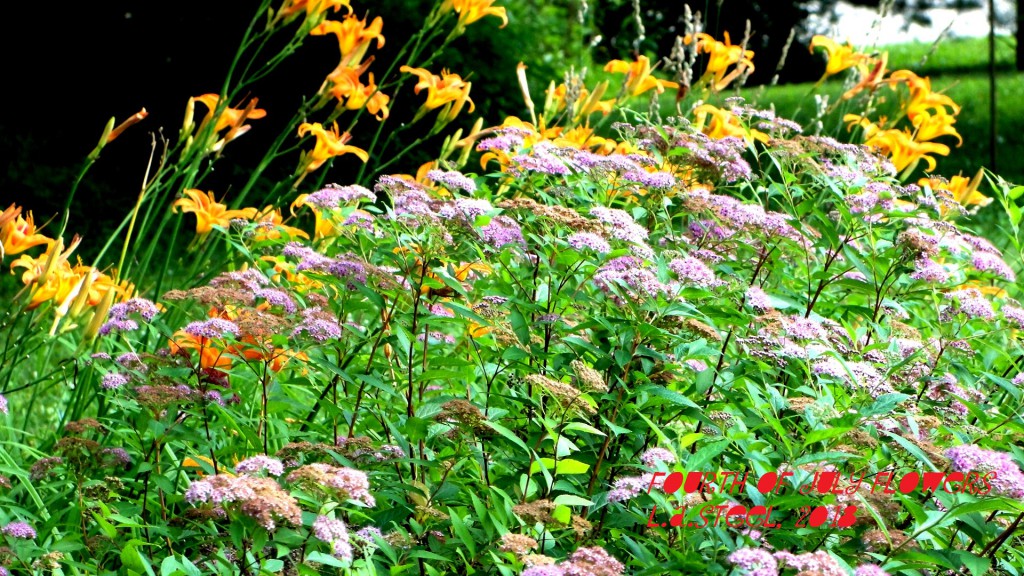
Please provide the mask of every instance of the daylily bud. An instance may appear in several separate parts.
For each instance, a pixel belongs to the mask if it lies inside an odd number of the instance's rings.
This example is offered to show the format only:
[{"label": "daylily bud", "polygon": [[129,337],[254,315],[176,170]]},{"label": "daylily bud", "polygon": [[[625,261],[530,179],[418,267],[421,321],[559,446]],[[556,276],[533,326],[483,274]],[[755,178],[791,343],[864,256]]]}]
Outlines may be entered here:
[{"label": "daylily bud", "polygon": [[555,99],[557,88],[555,83],[553,80],[549,83],[549,87],[546,91],[546,96],[543,111],[544,118],[552,118],[557,112],[557,105]]},{"label": "daylily bud", "polygon": [[530,95],[526,73],[527,66],[523,62],[519,62],[517,66],[517,78],[526,106],[529,111],[533,125],[537,123],[534,104]]},{"label": "daylily bud", "polygon": [[184,120],[180,135],[180,138],[189,138],[188,144],[191,145],[191,140],[190,136],[194,127],[194,122],[195,98],[189,98],[186,108]]},{"label": "daylily bud", "polygon": [[85,341],[90,341],[94,339],[105,320],[116,296],[116,291],[112,289],[108,290],[103,300],[99,306],[95,308],[95,312],[88,325],[84,334]]},{"label": "daylily bud", "polygon": [[148,113],[144,107],[140,111],[128,118],[111,131],[109,133],[104,143],[110,143],[128,128],[144,119],[148,116]]},{"label": "daylily bud", "polygon": [[61,237],[55,240],[44,267],[43,271],[36,280],[36,283],[40,286],[45,285],[49,275],[57,265],[64,247],[63,238]]},{"label": "daylily bud", "polygon": [[105,144],[109,142],[111,135],[115,125],[115,118],[111,117],[107,123],[101,136],[100,140],[98,144],[97,149],[102,149]]},{"label": "daylily bud", "polygon": [[90,290],[97,274],[96,269],[90,269],[85,276],[79,292],[68,312],[72,318],[78,317],[81,313],[88,301]]}]

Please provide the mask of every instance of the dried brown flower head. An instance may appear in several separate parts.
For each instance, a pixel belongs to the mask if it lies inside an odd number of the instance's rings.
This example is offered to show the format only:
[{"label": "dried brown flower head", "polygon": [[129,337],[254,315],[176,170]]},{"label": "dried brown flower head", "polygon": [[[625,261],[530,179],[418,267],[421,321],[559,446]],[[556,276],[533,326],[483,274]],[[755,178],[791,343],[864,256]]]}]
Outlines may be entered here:
[{"label": "dried brown flower head", "polygon": [[608,392],[608,386],[606,385],[602,376],[598,371],[582,362],[581,360],[577,359],[571,362],[571,366],[577,375],[578,381],[582,384],[581,388],[589,391],[604,392]]}]

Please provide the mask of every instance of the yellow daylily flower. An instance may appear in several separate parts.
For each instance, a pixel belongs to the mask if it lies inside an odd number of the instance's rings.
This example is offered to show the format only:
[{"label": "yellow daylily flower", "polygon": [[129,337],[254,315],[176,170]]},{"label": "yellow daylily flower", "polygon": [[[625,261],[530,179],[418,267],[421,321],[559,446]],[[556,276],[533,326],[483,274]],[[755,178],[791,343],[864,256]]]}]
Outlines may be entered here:
[{"label": "yellow daylily flower", "polygon": [[[708,84],[714,92],[720,91],[724,89],[736,78],[748,71],[754,71],[752,60],[754,52],[750,50],[745,50],[741,45],[732,45],[729,33],[724,32],[724,42],[719,42],[709,35],[704,33],[696,34],[699,50],[709,55],[709,59],[701,81]],[[727,76],[726,72],[729,67],[735,65],[735,69]]]},{"label": "yellow daylily flower", "polygon": [[729,110],[721,109],[710,104],[703,104],[693,109],[695,120],[694,125],[705,134],[714,139],[721,139],[729,136],[742,138],[751,144],[755,139],[763,142],[767,141],[767,135],[757,130],[748,129],[742,125],[740,119]]},{"label": "yellow daylily flower", "polygon": [[596,135],[591,127],[583,126],[578,126],[551,140],[558,146],[568,146],[581,149],[590,149],[599,154],[608,154],[614,151],[616,147],[616,142]]},{"label": "yellow daylily flower", "polygon": [[822,80],[830,76],[837,74],[858,64],[869,56],[855,51],[849,42],[843,45],[823,35],[816,35],[812,37],[809,49],[812,54],[814,53],[816,48],[824,48],[828,60]]},{"label": "yellow daylily flower", "polygon": [[0,257],[18,254],[35,246],[51,244],[51,239],[37,232],[32,212],[30,210],[27,217],[20,214],[20,208],[15,208],[13,204],[3,213],[7,216],[5,222],[0,227],[0,246],[1,250]]},{"label": "yellow daylily flower", "polygon": [[229,227],[232,219],[239,218],[249,220],[256,216],[256,209],[251,207],[238,210],[229,210],[225,204],[217,202],[212,192],[206,192],[196,189],[187,189],[182,192],[186,197],[180,198],[173,203],[172,209],[175,213],[179,207],[182,213],[194,213],[197,219],[196,233],[201,236],[210,233],[214,224],[225,228]]},{"label": "yellow daylily flower", "polygon": [[309,152],[306,161],[305,171],[310,172],[314,171],[324,164],[328,159],[350,153],[361,159],[364,163],[368,161],[369,155],[365,150],[352,146],[347,145],[352,136],[349,132],[340,133],[336,121],[331,130],[327,130],[319,123],[304,123],[299,126],[298,135],[303,136],[311,132],[316,138],[316,143],[313,150]]},{"label": "yellow daylily flower", "polygon": [[890,84],[894,89],[897,83],[906,82],[911,96],[910,100],[905,107],[907,117],[914,121],[917,115],[926,112],[932,108],[936,109],[948,107],[952,110],[953,115],[959,114],[961,108],[948,95],[932,92],[929,78],[923,78],[908,70],[899,70],[892,73],[889,78]]},{"label": "yellow daylily flower", "polygon": [[963,142],[962,137],[953,126],[956,120],[955,117],[947,113],[945,107],[940,107],[935,109],[935,115],[925,110],[917,113],[913,119],[913,123],[915,127],[914,139],[918,141],[927,141],[932,140],[941,136],[948,135],[956,137],[958,141],[958,148]]},{"label": "yellow daylily flower", "polygon": [[[960,175],[952,176],[947,183],[939,178],[921,178],[917,184],[922,187],[928,187],[934,190],[943,190],[949,192],[956,201],[965,207],[975,205],[979,207],[987,206],[993,202],[993,198],[984,195],[978,191],[983,175],[983,171],[979,171],[973,179]],[[945,208],[942,213],[945,214]]]},{"label": "yellow daylily flower", "polygon": [[865,141],[865,145],[877,148],[883,153],[889,155],[897,171],[902,171],[923,158],[927,163],[929,172],[934,170],[936,166],[936,161],[930,154],[948,155],[950,151],[949,147],[943,144],[932,142],[918,142],[914,141],[909,131],[893,129],[879,131]]},{"label": "yellow daylily flower", "polygon": [[383,24],[382,18],[378,16],[367,26],[366,17],[360,20],[354,14],[350,14],[342,21],[327,20],[310,30],[310,35],[321,35],[334,34],[338,40],[343,66],[354,66],[360,63],[372,41],[376,40],[378,50],[384,46],[385,38],[381,33]]},{"label": "yellow daylily flower", "polygon": [[456,30],[460,31],[469,25],[487,16],[494,16],[499,17],[502,21],[501,28],[504,28],[508,23],[506,8],[493,6],[495,0],[450,0],[451,6],[459,17]]},{"label": "yellow daylily flower", "polygon": [[628,62],[620,60],[613,60],[607,63],[604,70],[608,72],[626,74],[625,84],[627,93],[633,96],[639,95],[651,89],[655,89],[658,94],[663,93],[666,87],[678,89],[678,83],[658,79],[651,75],[652,69],[649,59],[641,54],[635,62]]}]

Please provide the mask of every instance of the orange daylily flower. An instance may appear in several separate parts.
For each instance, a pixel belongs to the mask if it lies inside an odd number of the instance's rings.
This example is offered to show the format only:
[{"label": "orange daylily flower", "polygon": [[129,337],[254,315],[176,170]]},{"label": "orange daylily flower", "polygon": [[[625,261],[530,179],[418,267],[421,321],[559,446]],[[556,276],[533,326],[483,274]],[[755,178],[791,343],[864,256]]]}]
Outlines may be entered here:
[{"label": "orange daylily flower", "polygon": [[888,52],[883,52],[879,57],[875,58],[866,56],[856,64],[860,79],[858,83],[843,94],[841,99],[845,100],[853,98],[857,94],[866,89],[874,90],[879,85],[884,82],[883,78],[887,68]]},{"label": "orange daylily flower", "polygon": [[471,321],[468,327],[467,331],[470,336],[476,338],[484,336],[492,332],[494,329],[493,327],[487,326],[482,325],[474,321]]},{"label": "orange daylily flower", "polygon": [[70,247],[65,250],[63,242],[58,239],[50,243],[46,252],[34,258],[24,253],[10,265],[13,274],[16,268],[25,268],[20,279],[25,286],[32,286],[28,308],[33,309],[51,299],[59,304],[65,301],[79,283],[80,277],[72,269],[68,261],[71,254],[79,244],[82,238],[75,236]]},{"label": "orange daylily flower", "polygon": [[378,120],[385,120],[389,115],[389,109],[387,105],[390,100],[390,96],[380,92],[374,81],[374,75],[369,73],[368,84],[364,85],[359,79],[360,69],[354,68],[343,68],[335,71],[328,78],[331,84],[330,92],[349,110],[356,110],[366,107],[367,111],[375,115]]},{"label": "orange daylily flower", "polygon": [[20,208],[15,208],[13,204],[4,212],[6,221],[0,226],[0,258],[10,255],[18,254],[32,247],[52,243],[51,239],[37,232],[32,212],[30,210],[27,217],[20,214]]},{"label": "orange daylily flower", "polygon": [[502,22],[501,28],[504,28],[508,23],[506,8],[493,6],[494,0],[451,0],[451,4],[454,10],[459,16],[458,22],[456,30],[462,30],[466,26],[475,22],[487,16],[495,16],[501,18]]},{"label": "orange daylily flower", "polygon": [[196,189],[187,189],[182,192],[188,198],[180,198],[172,204],[172,209],[175,213],[179,207],[183,213],[193,213],[197,216],[196,233],[201,236],[209,233],[215,225],[228,228],[232,219],[239,218],[248,220],[254,218],[257,212],[255,208],[246,208],[239,210],[229,210],[226,205],[216,201],[212,192],[206,192]]},{"label": "orange daylily flower", "polygon": [[824,48],[828,61],[822,80],[850,68],[855,66],[869,56],[855,51],[849,42],[843,45],[823,35],[816,35],[812,38],[809,49],[813,55],[816,48]]},{"label": "orange daylily flower", "polygon": [[336,12],[342,7],[346,8],[349,14],[353,11],[350,5],[350,0],[286,0],[278,12],[277,17],[288,18],[297,14],[302,11],[306,12],[308,16],[317,16],[331,9]]},{"label": "orange daylily flower", "polygon": [[365,150],[346,144],[353,138],[349,132],[340,133],[336,121],[331,130],[327,130],[319,123],[302,123],[298,129],[298,135],[302,136],[311,133],[315,136],[316,142],[313,150],[307,154],[305,172],[313,172],[325,163],[328,159],[350,153],[354,154],[365,163],[370,157]]},{"label": "orange daylily flower", "polygon": [[440,77],[422,68],[414,68],[407,66],[402,66],[399,71],[415,75],[419,80],[414,87],[414,93],[418,94],[425,89],[427,90],[427,99],[415,116],[414,121],[418,119],[428,112],[443,106],[449,107],[440,114],[447,121],[451,121],[458,113],[468,100],[470,107],[468,112],[472,112],[476,109],[473,101],[468,97],[471,87],[471,83],[463,81],[459,75],[443,70]]},{"label": "orange daylily flower", "polygon": [[[217,133],[228,127],[237,128],[247,119],[260,119],[266,116],[266,110],[254,108],[259,99],[253,98],[245,108],[225,108],[216,121],[213,131]],[[190,99],[201,103],[209,109],[200,127],[212,120],[220,101],[220,94],[206,94]]]},{"label": "orange daylily flower", "polygon": [[[752,60],[754,52],[750,50],[745,50],[741,45],[732,45],[729,33],[724,32],[724,43],[716,40],[708,34],[700,33],[696,35],[698,42],[699,50],[709,55],[709,60],[701,81],[709,84],[713,91],[720,91],[724,89],[736,78],[748,71],[753,71],[754,67]],[[727,77],[726,71],[732,64],[737,66]]]},{"label": "orange daylily flower", "polygon": [[488,265],[481,262],[473,262],[471,263],[463,263],[455,268],[455,277],[460,281],[465,281],[469,278],[470,274],[477,276],[481,274],[489,274],[494,270]]},{"label": "orange daylily flower", "polygon": [[200,368],[230,368],[232,364],[231,356],[225,354],[225,351],[213,345],[210,339],[203,337],[197,337],[187,333],[183,330],[178,330],[168,342],[169,349],[172,355],[182,353],[186,350],[196,350],[200,352]]},{"label": "orange daylily flower", "polygon": [[360,63],[372,41],[376,39],[378,50],[384,46],[385,38],[381,33],[383,24],[382,18],[378,16],[367,26],[366,17],[360,20],[353,14],[349,14],[343,21],[327,20],[310,30],[310,35],[321,35],[334,34],[338,40],[343,66],[354,66]]},{"label": "orange daylily flower", "polygon": [[875,147],[885,154],[889,155],[897,171],[902,171],[923,158],[927,163],[929,172],[934,170],[936,166],[936,161],[930,154],[948,155],[950,151],[949,147],[943,144],[932,142],[915,142],[908,130],[889,129],[879,131],[865,141],[865,145]]},{"label": "orange daylily flower", "polygon": [[665,88],[678,88],[678,83],[658,79],[651,75],[652,69],[649,59],[642,54],[635,62],[628,62],[620,60],[613,60],[607,63],[604,70],[609,72],[626,74],[625,84],[627,93],[632,96],[637,96],[653,88],[660,94],[664,92]]},{"label": "orange daylily flower", "polygon": [[266,206],[264,209],[254,216],[253,220],[259,224],[253,238],[257,241],[280,238],[282,231],[286,233],[293,238],[298,237],[309,239],[309,235],[301,229],[285,225],[281,209],[270,206]]}]

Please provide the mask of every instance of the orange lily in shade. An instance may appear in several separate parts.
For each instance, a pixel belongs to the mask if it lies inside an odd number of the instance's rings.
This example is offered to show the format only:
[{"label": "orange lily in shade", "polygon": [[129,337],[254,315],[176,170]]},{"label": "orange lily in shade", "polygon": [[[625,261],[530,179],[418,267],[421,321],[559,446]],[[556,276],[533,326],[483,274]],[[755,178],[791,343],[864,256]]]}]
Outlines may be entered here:
[{"label": "orange lily in shade", "polygon": [[822,80],[830,76],[837,74],[858,64],[868,56],[855,51],[851,44],[848,41],[845,45],[841,45],[835,41],[825,36],[820,35],[816,35],[812,38],[809,49],[813,55],[816,48],[824,48],[828,61]]},{"label": "orange lily in shade", "polygon": [[417,120],[430,111],[452,102],[453,106],[445,115],[450,121],[460,111],[464,103],[468,101],[470,105],[469,112],[473,112],[476,106],[468,96],[472,83],[464,82],[459,75],[450,73],[446,70],[442,70],[442,76],[437,76],[425,69],[402,66],[399,71],[412,74],[418,77],[419,81],[414,87],[414,93],[418,94],[425,89],[427,90],[427,99],[418,112],[414,120]]},{"label": "orange lily in shade", "polygon": [[501,18],[502,22],[501,28],[504,28],[508,23],[506,8],[493,6],[494,0],[450,0],[452,6],[454,10],[459,16],[459,18],[456,30],[461,31],[467,26],[487,16],[495,16]]},{"label": "orange lily in shade", "polygon": [[382,18],[378,16],[367,27],[366,18],[361,20],[351,14],[341,21],[327,20],[310,30],[310,35],[321,35],[334,34],[337,38],[342,58],[342,65],[349,66],[355,66],[361,61],[372,41],[376,39],[378,50],[384,46],[385,38],[381,33],[383,22]]},{"label": "orange lily in shade", "polygon": [[[724,43],[716,40],[708,34],[702,33],[696,35],[699,43],[698,45],[701,51],[710,55],[705,72],[701,80],[708,83],[715,92],[719,91],[725,88],[736,78],[748,70],[752,72],[754,68],[752,61],[755,52],[748,50],[744,50],[743,46],[731,44],[729,33],[724,32]],[[726,71],[732,64],[737,66],[727,77]]]},{"label": "orange lily in shade", "polygon": [[328,159],[349,153],[354,154],[364,162],[368,161],[369,156],[366,151],[356,147],[346,145],[351,139],[351,134],[347,132],[340,133],[336,121],[331,130],[327,130],[319,123],[302,123],[298,129],[298,135],[303,136],[311,132],[316,138],[316,143],[312,151],[307,154],[305,172],[313,172],[325,163]]},{"label": "orange lily in shade", "polygon": [[206,192],[196,189],[187,189],[182,192],[188,198],[180,198],[173,203],[172,209],[176,212],[179,207],[183,213],[194,213],[197,218],[196,231],[197,235],[204,235],[212,231],[213,224],[223,227],[229,227],[232,219],[239,218],[248,220],[254,218],[257,212],[255,208],[247,208],[239,210],[229,210],[226,205],[216,201],[212,192]]},{"label": "orange lily in shade", "polygon": [[607,63],[604,70],[608,72],[626,74],[626,90],[629,95],[636,96],[655,88],[658,94],[663,93],[666,87],[678,89],[678,83],[657,79],[651,75],[652,70],[649,59],[641,54],[635,62],[628,62],[621,60],[613,60]]},{"label": "orange lily in shade", "polygon": [[927,163],[929,172],[934,170],[936,166],[936,161],[930,154],[948,155],[950,151],[949,147],[943,144],[932,142],[915,142],[908,131],[893,129],[878,131],[865,141],[865,145],[877,148],[884,153],[889,155],[897,171],[902,171],[923,158]]},{"label": "orange lily in shade", "polygon": [[[18,254],[35,246],[49,244],[53,240],[37,232],[32,211],[28,213],[27,218],[20,214],[20,208],[15,208],[13,205],[4,212],[6,221],[0,227],[0,246],[1,250],[0,257]],[[15,214],[14,218],[9,216]]]}]

